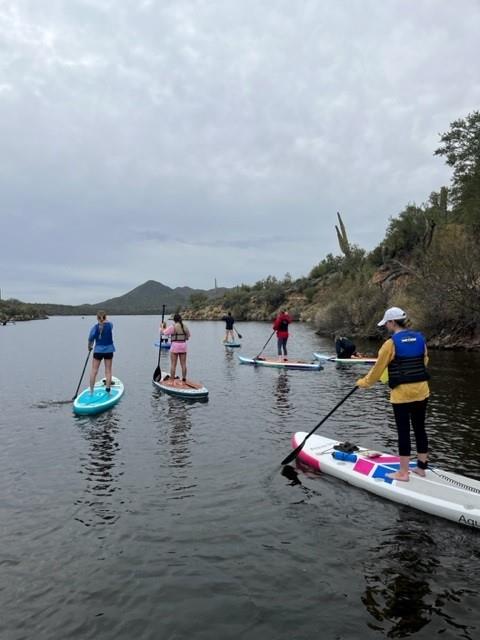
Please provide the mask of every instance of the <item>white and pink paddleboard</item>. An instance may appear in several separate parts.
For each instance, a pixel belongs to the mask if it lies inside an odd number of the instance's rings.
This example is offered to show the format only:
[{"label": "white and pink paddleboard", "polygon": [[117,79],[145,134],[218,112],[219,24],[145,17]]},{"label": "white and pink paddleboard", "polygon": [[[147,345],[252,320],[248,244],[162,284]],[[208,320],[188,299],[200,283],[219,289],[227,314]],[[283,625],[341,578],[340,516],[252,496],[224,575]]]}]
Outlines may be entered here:
[{"label": "white and pink paddleboard", "polygon": [[258,358],[248,358],[243,356],[239,356],[240,364],[247,364],[251,365],[287,369],[310,370],[321,370],[323,367],[320,362],[310,362],[291,359],[279,361],[279,359],[262,357]]},{"label": "white and pink paddleboard", "polygon": [[159,379],[153,381],[154,386],[159,389],[170,395],[191,399],[203,399],[207,398],[209,393],[207,388],[203,384],[189,380],[183,381],[179,378],[171,379],[167,373],[167,372],[162,371]]},{"label": "white and pink paddleboard", "polygon": [[[356,486],[393,501],[410,506],[430,514],[442,517],[472,528],[480,529],[480,481],[434,467],[428,469],[424,478],[411,471],[408,482],[389,479],[388,474],[399,470],[399,457],[362,448],[352,452],[343,452],[335,448],[341,446],[341,442],[317,435],[311,435],[298,455],[298,460],[312,468],[336,477]],[[302,443],[308,433],[298,432],[292,436],[292,445],[294,449]],[[416,467],[416,463],[412,462],[411,468]]]}]

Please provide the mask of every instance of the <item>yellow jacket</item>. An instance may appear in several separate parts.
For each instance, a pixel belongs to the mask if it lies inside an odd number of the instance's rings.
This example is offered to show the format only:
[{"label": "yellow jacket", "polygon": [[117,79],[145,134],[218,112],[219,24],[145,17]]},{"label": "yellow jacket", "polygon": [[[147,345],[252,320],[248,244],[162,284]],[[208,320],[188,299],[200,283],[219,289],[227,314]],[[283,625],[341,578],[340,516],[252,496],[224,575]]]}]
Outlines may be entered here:
[{"label": "yellow jacket", "polygon": [[[378,358],[376,363],[365,376],[356,382],[357,386],[361,388],[367,388],[371,386],[380,379],[383,373],[395,356],[395,348],[393,340],[390,337],[382,346],[378,353]],[[401,384],[390,390],[390,402],[394,404],[421,401],[429,397],[429,386],[427,381],[423,381],[413,383]],[[425,366],[428,362],[428,358],[427,351],[425,351]]]}]

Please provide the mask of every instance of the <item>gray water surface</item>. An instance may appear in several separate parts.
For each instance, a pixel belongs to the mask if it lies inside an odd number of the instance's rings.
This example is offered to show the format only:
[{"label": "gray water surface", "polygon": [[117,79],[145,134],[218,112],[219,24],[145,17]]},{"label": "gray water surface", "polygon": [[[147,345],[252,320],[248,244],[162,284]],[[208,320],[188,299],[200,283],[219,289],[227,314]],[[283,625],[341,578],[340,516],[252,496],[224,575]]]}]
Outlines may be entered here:
[{"label": "gray water surface", "polygon": [[[383,500],[328,476],[299,471],[300,485],[281,475],[280,461],[290,452],[290,435],[297,430],[310,431],[352,387],[363,368],[326,364],[323,371],[283,371],[239,365],[236,352],[255,357],[272,331],[267,323],[239,324],[243,348],[230,354],[222,345],[223,323],[190,322],[189,378],[203,382],[211,392],[208,403],[191,403],[160,394],[150,383],[159,355],[153,344],[157,337],[158,317],[114,317],[116,347],[113,372],[125,383],[126,393],[115,409],[95,417],[74,417],[70,404],[56,404],[73,396],[85,361],[87,337],[93,318],[55,318],[0,328],[0,471],[1,475],[0,630],[1,640],[104,639],[209,639],[398,638],[479,638],[479,532]],[[478,388],[479,354],[435,352],[431,354],[432,390],[428,426],[433,460],[442,467],[480,479],[480,450]],[[368,391],[357,391],[322,427],[321,434],[388,451],[396,451],[396,433],[385,387],[379,385]],[[313,351],[330,351],[332,345],[307,326],[294,323],[289,344],[291,357],[310,358]],[[265,353],[274,354],[273,338]]]}]

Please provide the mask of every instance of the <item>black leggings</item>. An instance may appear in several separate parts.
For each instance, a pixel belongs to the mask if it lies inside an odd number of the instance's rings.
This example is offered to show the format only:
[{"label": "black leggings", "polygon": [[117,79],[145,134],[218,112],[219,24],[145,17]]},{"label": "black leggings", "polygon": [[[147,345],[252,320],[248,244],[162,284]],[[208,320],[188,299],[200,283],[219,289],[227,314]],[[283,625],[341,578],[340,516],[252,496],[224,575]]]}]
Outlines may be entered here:
[{"label": "black leggings", "polygon": [[282,350],[283,348],[283,353],[286,357],[287,355],[287,343],[288,337],[284,337],[282,338],[278,337],[277,340],[277,346],[278,356],[282,355]]},{"label": "black leggings", "polygon": [[425,428],[425,420],[427,404],[427,399],[421,401],[406,403],[392,404],[398,435],[399,456],[410,456],[411,452],[410,421],[413,428],[416,443],[417,453],[426,454],[428,451],[428,440]]}]

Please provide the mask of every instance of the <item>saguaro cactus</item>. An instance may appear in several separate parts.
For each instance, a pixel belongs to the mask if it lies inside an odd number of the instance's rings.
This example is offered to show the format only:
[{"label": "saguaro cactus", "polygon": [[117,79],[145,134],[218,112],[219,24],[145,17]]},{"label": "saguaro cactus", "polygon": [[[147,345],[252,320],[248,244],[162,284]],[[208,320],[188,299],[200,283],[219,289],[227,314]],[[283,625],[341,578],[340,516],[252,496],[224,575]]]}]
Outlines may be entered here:
[{"label": "saguaro cactus", "polygon": [[337,212],[338,222],[339,220],[339,226],[335,225],[335,227],[339,244],[341,250],[346,257],[351,256],[351,250],[346,231],[345,227],[339,212]]},{"label": "saguaro cactus", "polygon": [[447,217],[448,213],[448,191],[447,187],[442,186],[444,187],[441,187],[440,192],[439,207],[445,219]]}]

